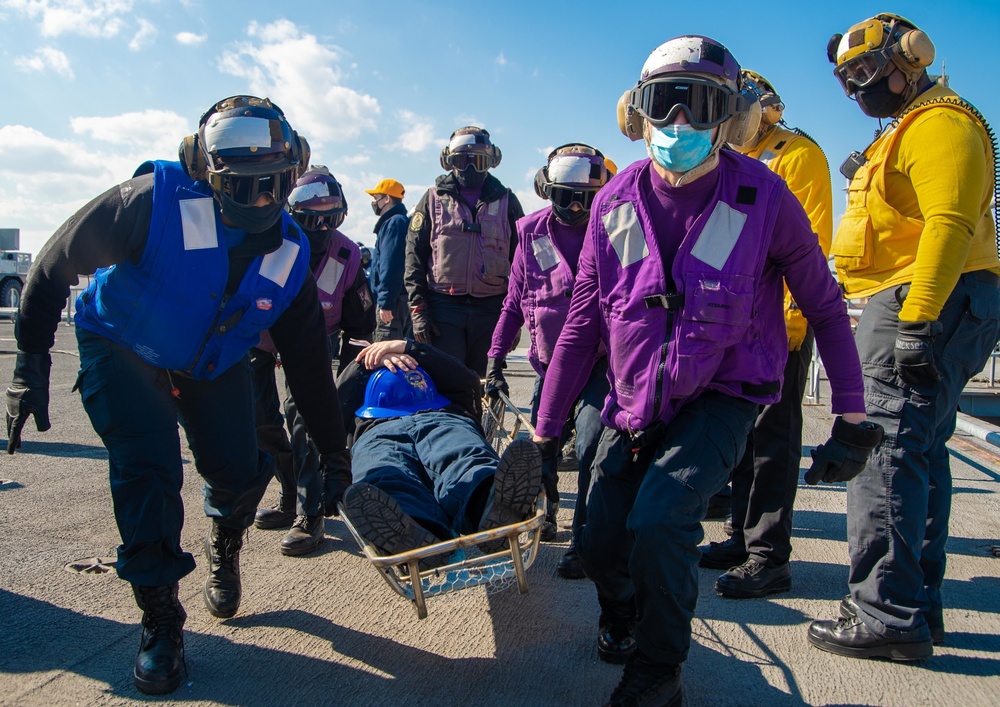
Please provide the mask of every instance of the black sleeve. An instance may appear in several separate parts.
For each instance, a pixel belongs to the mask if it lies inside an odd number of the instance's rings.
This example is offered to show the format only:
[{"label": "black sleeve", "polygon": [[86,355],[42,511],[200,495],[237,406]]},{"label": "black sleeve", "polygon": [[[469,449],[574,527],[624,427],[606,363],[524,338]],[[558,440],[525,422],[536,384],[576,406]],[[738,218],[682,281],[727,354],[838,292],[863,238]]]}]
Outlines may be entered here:
[{"label": "black sleeve", "polygon": [[324,318],[314,277],[310,273],[292,304],[269,330],[282,361],[288,386],[320,454],[339,451],[346,448],[345,430],[338,396],[333,377],[330,352]]},{"label": "black sleeve", "polygon": [[406,353],[413,356],[434,382],[440,394],[446,397],[478,423],[482,415],[482,397],[480,376],[456,358],[430,345],[407,340]]},{"label": "black sleeve", "polygon": [[427,264],[431,254],[430,236],[431,226],[429,211],[429,198],[430,190],[428,190],[419,201],[411,218],[406,236],[406,246],[404,279],[409,302],[411,306],[424,301],[428,293],[427,270]]},{"label": "black sleeve", "polygon": [[72,287],[79,283],[79,275],[91,275],[99,268],[127,261],[139,263],[147,241],[152,208],[153,175],[149,174],[127,181],[108,190],[81,208],[54,233],[39,253],[29,272],[21,301],[18,318],[17,337],[19,350],[34,353],[47,352],[54,343],[55,332]]},{"label": "black sleeve", "polygon": [[510,226],[511,236],[511,240],[509,254],[509,261],[513,262],[516,249],[518,244],[517,221],[525,215],[522,206],[513,191],[508,189],[508,218]]},{"label": "black sleeve", "polygon": [[375,308],[371,289],[363,269],[359,267],[352,284],[345,292],[342,308],[340,327],[347,337],[370,341],[376,327],[375,314]]}]

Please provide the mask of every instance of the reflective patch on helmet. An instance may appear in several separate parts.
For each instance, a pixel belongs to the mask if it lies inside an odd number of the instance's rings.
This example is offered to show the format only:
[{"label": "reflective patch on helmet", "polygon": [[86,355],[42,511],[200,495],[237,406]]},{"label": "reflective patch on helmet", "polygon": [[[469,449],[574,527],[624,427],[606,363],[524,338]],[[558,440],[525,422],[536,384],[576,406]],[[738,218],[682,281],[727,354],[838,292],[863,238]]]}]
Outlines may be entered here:
[{"label": "reflective patch on helmet", "polygon": [[206,148],[209,152],[238,148],[262,148],[269,151],[272,145],[271,128],[271,121],[265,118],[250,116],[237,116],[211,119],[204,127],[204,137]]},{"label": "reflective patch on helmet", "polygon": [[484,145],[485,143],[483,136],[474,133],[470,134],[455,135],[449,142],[449,150],[454,151],[460,148],[478,145]]},{"label": "reflective patch on helmet", "polygon": [[335,290],[342,277],[345,268],[344,264],[334,258],[328,258],[325,266],[317,281],[317,285],[320,290],[328,294],[332,294]]},{"label": "reflective patch on helmet", "polygon": [[313,182],[294,187],[289,197],[289,204],[294,207],[296,204],[308,201],[315,198],[322,198],[334,196],[330,190],[330,184],[323,182]]},{"label": "reflective patch on helmet", "polygon": [[547,172],[550,182],[562,184],[581,184],[590,185],[591,162],[588,158],[576,156],[556,156],[548,164]]},{"label": "reflective patch on helmet", "polygon": [[559,256],[552,242],[550,237],[546,235],[532,241],[532,247],[534,256],[539,266],[542,271],[547,271],[555,267],[560,261]]},{"label": "reflective patch on helmet", "polygon": [[218,247],[218,236],[216,228],[215,211],[215,202],[212,197],[206,198],[184,199],[179,202],[183,240],[185,250],[198,250]]},{"label": "reflective patch on helmet", "polygon": [[718,201],[691,252],[693,256],[717,270],[722,270],[737,242],[747,218],[747,215],[732,208],[724,202]]},{"label": "reflective patch on helmet", "polygon": [[296,243],[287,239],[283,239],[282,245],[275,251],[264,256],[260,269],[260,275],[272,281],[280,287],[284,287],[298,254],[300,246]]},{"label": "reflective patch on helmet", "polygon": [[602,219],[610,241],[621,263],[622,267],[626,267],[645,258],[650,254],[643,231],[631,202],[624,202],[604,215]]},{"label": "reflective patch on helmet", "polygon": [[422,212],[416,212],[411,218],[409,226],[410,230],[414,231],[418,231],[422,228],[424,221],[424,217]]},{"label": "reflective patch on helmet", "polygon": [[657,48],[647,59],[642,68],[641,76],[644,77],[664,66],[677,65],[683,63],[696,64],[701,62],[702,42],[701,37],[680,37],[664,44]]}]

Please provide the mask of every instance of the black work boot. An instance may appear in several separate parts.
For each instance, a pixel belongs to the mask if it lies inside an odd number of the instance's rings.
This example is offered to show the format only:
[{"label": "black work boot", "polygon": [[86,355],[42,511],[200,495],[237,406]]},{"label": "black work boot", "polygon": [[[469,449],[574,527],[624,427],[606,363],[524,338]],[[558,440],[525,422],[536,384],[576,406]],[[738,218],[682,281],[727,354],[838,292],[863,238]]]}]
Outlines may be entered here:
[{"label": "black work boot", "polygon": [[724,541],[718,542],[712,542],[707,545],[700,547],[701,555],[698,565],[704,568],[728,570],[745,562],[749,557],[745,547],[745,541],[742,534],[738,534]]},{"label": "black work boot", "polygon": [[298,556],[307,554],[318,548],[325,536],[325,524],[324,517],[320,515],[312,516],[299,515],[295,520],[291,528],[282,541],[280,549],[281,554],[288,556]]},{"label": "black work boot", "polygon": [[238,611],[242,593],[240,575],[239,556],[243,543],[244,530],[223,526],[213,519],[212,527],[205,540],[205,554],[210,566],[210,570],[204,589],[204,597],[207,608],[212,615],[219,618],[230,618]]},{"label": "black work boot", "polygon": [[[542,458],[537,445],[526,439],[516,439],[508,445],[501,456],[493,482],[493,492],[479,524],[479,531],[493,529],[520,522],[527,518],[542,487]],[[485,553],[494,553],[509,547],[507,537],[480,543],[480,549]]]},{"label": "black work boot", "polygon": [[344,451],[321,455],[323,487],[324,516],[329,517],[339,515],[338,505],[341,501],[347,488],[352,484],[352,463],[350,450],[342,450]]},{"label": "black work boot", "polygon": [[278,500],[274,505],[266,509],[260,509],[256,512],[254,526],[260,529],[285,529],[291,526],[296,517],[296,497],[294,493],[290,494],[280,493]]},{"label": "black work boot", "polygon": [[557,539],[558,528],[557,527],[557,521],[558,503],[553,504],[551,502],[546,512],[546,516],[540,529],[540,540],[544,542],[555,542]]},{"label": "black work boot", "polygon": [[558,575],[565,579],[582,579],[586,577],[579,555],[575,547],[575,543],[571,541],[570,545],[563,557],[557,565],[557,571]]},{"label": "black work boot", "polygon": [[625,663],[629,656],[635,651],[636,645],[634,637],[635,619],[635,609],[634,600],[621,604],[603,600],[598,597],[602,609],[599,620],[598,651],[599,658],[604,662],[618,664]]},{"label": "black work boot", "polygon": [[620,683],[613,692],[606,707],[679,707],[683,700],[683,693],[680,666],[654,663],[645,658],[641,652],[637,651],[628,657]]},{"label": "black work boot", "polygon": [[182,630],[186,619],[186,614],[178,599],[178,583],[170,585],[156,586],[145,586],[131,585],[138,606],[144,612],[141,621],[143,633],[133,672],[135,686],[141,692],[147,694],[169,694],[179,686],[184,665],[183,636]]}]

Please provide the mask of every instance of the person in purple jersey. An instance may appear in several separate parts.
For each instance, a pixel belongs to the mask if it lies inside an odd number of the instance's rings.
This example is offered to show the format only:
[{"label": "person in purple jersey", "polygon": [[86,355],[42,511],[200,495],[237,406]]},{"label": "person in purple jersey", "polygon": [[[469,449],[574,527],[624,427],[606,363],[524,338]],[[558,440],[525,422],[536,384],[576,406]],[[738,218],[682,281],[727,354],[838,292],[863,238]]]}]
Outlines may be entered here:
[{"label": "person in purple jersey", "polygon": [[[510,394],[503,372],[506,355],[512,348],[522,326],[527,323],[531,342],[528,358],[537,375],[531,405],[531,423],[535,424],[542,383],[557,339],[567,316],[580,254],[594,197],[615,172],[599,150],[580,142],[558,147],[549,154],[546,165],[536,174],[535,191],[541,198],[551,201],[551,205],[522,218],[517,223],[518,245],[512,266],[509,288],[488,354],[486,393],[495,395],[499,391]],[[573,522],[574,536],[586,519],[586,497],[590,481],[590,468],[602,430],[600,411],[608,390],[606,358],[602,355],[595,364],[560,437],[561,444],[575,428],[575,447],[578,464],[578,490]],[[557,484],[557,461],[554,447],[544,462],[544,481],[549,504],[546,522],[542,530],[542,540],[556,540],[555,520],[559,499]],[[573,540],[556,570],[564,578],[577,579],[585,577]]]},{"label": "person in purple jersey", "polygon": [[580,532],[578,549],[586,574],[595,582],[600,608],[598,652],[602,661],[626,663],[609,705],[680,705],[682,698],[681,667],[688,655],[698,588],[698,550],[708,499],[725,484],[730,471],[741,457],[760,406],[778,400],[788,346],[784,323],[782,277],[813,327],[832,384],[832,411],[838,414],[830,440],[816,450],[811,474],[830,482],[859,474],[882,429],[866,422],[860,366],[845,305],[800,203],[780,178],[757,161],[720,146],[744,143],[756,133],[761,110],[754,94],[742,86],[738,62],[722,43],[700,36],[680,36],[660,45],[647,59],[637,84],[619,100],[619,124],[625,136],[645,140],[650,159],[638,161],[615,176],[595,198],[580,259],[569,313],[546,373],[534,440],[544,448],[554,444],[603,344],[607,350],[611,389],[603,408],[604,432],[594,461],[586,522]]}]

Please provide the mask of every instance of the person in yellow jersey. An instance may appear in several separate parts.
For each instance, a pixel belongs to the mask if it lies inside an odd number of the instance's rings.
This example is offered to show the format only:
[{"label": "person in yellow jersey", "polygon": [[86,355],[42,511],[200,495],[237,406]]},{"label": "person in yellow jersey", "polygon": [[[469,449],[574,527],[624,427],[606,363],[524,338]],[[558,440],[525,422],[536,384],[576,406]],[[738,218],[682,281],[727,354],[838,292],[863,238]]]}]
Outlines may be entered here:
[{"label": "person in yellow jersey", "polygon": [[994,191],[995,142],[983,116],[940,80],[932,81],[926,72],[935,57],[932,41],[910,21],[894,14],[880,14],[832,37],[827,52],[843,89],[871,117],[892,120],[863,153],[853,153],[841,169],[850,180],[847,208],[831,247],[840,281],[849,299],[869,297],[855,334],[864,372],[867,414],[886,429],[862,473],[847,484],[850,594],[840,603],[840,620],[812,621],[808,640],[819,648],[842,655],[912,660],[927,658],[945,637],[941,589],[944,573],[952,486],[946,442],[954,431],[959,394],[969,379],[983,368],[997,341],[1000,298],[996,224],[989,210]]},{"label": "person in yellow jersey", "polygon": [[[785,315],[789,353],[784,370],[781,397],[777,402],[764,406],[747,441],[746,451],[732,474],[732,537],[702,547],[701,567],[728,570],[715,582],[716,593],[731,598],[752,598],[791,590],[791,556],[792,511],[799,479],[803,420],[802,403],[813,346],[813,331],[785,287]],[[742,70],[744,81],[756,92],[763,112],[756,138],[733,148],[766,164],[773,172],[782,177],[804,208],[824,255],[828,254],[832,235],[832,193],[829,167],[823,151],[807,134],[784,123],[784,104],[771,83],[757,72]]]}]

